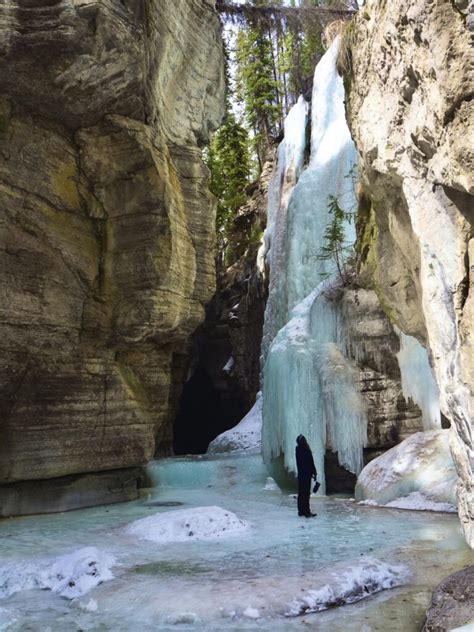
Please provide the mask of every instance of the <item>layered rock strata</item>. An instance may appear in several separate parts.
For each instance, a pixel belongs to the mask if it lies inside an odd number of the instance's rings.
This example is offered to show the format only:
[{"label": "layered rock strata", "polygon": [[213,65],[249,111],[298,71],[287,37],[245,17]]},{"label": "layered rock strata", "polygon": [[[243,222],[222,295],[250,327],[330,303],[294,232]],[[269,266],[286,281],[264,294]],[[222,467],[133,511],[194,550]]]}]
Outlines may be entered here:
[{"label": "layered rock strata", "polygon": [[182,355],[190,336],[204,317],[204,305],[211,299],[215,285],[214,248],[214,204],[207,190],[207,171],[201,159],[201,147],[222,118],[224,81],[220,25],[211,0],[140,2],[133,0],[20,0],[4,2],[0,8],[0,246],[0,484],[39,480],[105,470],[121,470],[146,464],[156,450],[170,450],[172,431],[171,425],[185,363]]},{"label": "layered rock strata", "polygon": [[406,333],[417,337],[429,350],[440,392],[442,413],[452,422],[451,449],[459,475],[458,496],[459,512],[467,541],[474,547],[474,439],[473,434],[474,336],[473,332],[474,312],[474,224],[473,137],[474,53],[469,16],[464,15],[459,4],[446,0],[423,2],[384,2],[369,0],[345,33],[346,51],[341,60],[345,77],[348,116],[353,136],[362,160],[366,200],[360,234],[361,278],[376,291],[387,314]]}]

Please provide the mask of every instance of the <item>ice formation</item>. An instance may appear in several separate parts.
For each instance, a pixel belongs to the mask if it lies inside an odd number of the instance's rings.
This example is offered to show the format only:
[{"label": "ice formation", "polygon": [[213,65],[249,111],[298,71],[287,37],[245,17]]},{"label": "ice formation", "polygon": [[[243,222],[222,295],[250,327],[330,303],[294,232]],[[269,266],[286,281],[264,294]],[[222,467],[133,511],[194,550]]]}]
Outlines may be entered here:
[{"label": "ice formation", "polygon": [[306,147],[306,130],[308,119],[308,104],[301,96],[297,103],[290,111],[285,121],[284,132],[284,138],[279,147],[277,166],[269,186],[268,197],[267,227],[264,234],[262,248],[259,254],[259,259],[265,261],[265,267],[270,267],[271,271],[269,286],[269,298],[266,309],[262,343],[262,351],[265,356],[272,341],[277,332],[285,323],[285,315],[280,309],[281,295],[285,293],[286,265],[286,256],[285,247],[288,203],[293,190],[302,171]]},{"label": "ice formation", "polygon": [[217,436],[209,445],[207,453],[211,454],[237,452],[244,452],[251,453],[260,451],[261,447],[262,417],[262,397],[260,392],[254,405],[237,426]]},{"label": "ice formation", "polygon": [[220,539],[239,534],[248,530],[249,526],[230,511],[217,507],[196,507],[189,509],[183,509],[160,513],[136,521],[124,528],[127,534],[136,536],[139,538],[163,544],[174,542],[184,542],[207,539]]},{"label": "ice formation", "polygon": [[272,477],[267,477],[267,479],[264,488],[265,491],[281,491],[280,488],[276,482]]},{"label": "ice formation", "polygon": [[425,430],[441,428],[441,420],[439,400],[440,395],[438,386],[433,375],[426,350],[414,337],[408,336],[396,329],[400,342],[400,350],[397,356],[400,369],[403,394],[406,399],[411,398],[419,407],[422,413],[423,425]]},{"label": "ice formation", "polygon": [[[336,40],[316,67],[312,99],[311,148],[310,163],[294,186],[294,170],[287,176],[287,163],[279,163],[276,180],[271,183],[269,194],[270,252],[270,289],[265,317],[263,347],[264,362],[263,381],[264,402],[263,417],[263,454],[267,462],[283,453],[286,467],[295,471],[294,451],[295,439],[299,433],[305,434],[312,448],[324,494],[324,452],[328,443],[338,453],[339,461],[350,470],[357,473],[362,469],[362,449],[366,442],[367,420],[358,385],[358,375],[345,353],[343,316],[337,300],[338,273],[335,262],[318,258],[325,241],[324,233],[331,219],[328,205],[330,196],[337,198],[338,204],[348,212],[354,211],[356,204],[352,175],[356,164],[356,152],[345,119],[343,83],[336,70],[336,61],[339,44]],[[305,112],[298,108],[291,111],[291,126],[285,127],[284,149],[287,142],[286,135],[305,126]],[[352,244],[355,238],[354,226],[347,220],[344,227],[347,243]],[[305,148],[298,142],[292,146],[300,154],[289,163],[301,164]],[[291,190],[282,189],[281,182],[292,184]],[[280,160],[285,151],[280,148]]]},{"label": "ice formation", "polygon": [[449,448],[449,430],[433,430],[416,433],[372,461],[364,468],[358,478],[355,494],[358,500],[370,499],[381,505],[418,509],[423,508],[428,509],[427,504],[435,502],[438,506],[436,510],[449,510],[456,506],[455,491],[457,480],[457,474]]},{"label": "ice formation", "polygon": [[294,599],[286,613],[287,618],[321,611],[336,605],[353,603],[382,590],[395,587],[405,583],[408,576],[408,569],[403,565],[391,565],[374,558],[368,558],[362,562],[356,563],[349,568],[332,574],[332,581],[319,588],[305,590],[303,594]]},{"label": "ice formation", "polygon": [[34,589],[49,590],[69,599],[79,598],[98,585],[113,578],[111,569],[116,563],[115,557],[93,547],[87,547],[51,560],[43,560],[11,564],[7,564],[0,567],[0,598],[6,598],[17,592]]}]

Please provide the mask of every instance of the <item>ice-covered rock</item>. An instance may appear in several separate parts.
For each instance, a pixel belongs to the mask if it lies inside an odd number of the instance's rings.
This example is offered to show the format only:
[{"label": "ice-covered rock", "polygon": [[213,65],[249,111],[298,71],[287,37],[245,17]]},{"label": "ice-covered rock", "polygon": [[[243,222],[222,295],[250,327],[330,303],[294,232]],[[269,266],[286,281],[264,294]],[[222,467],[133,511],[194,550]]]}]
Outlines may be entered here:
[{"label": "ice-covered rock", "polygon": [[341,574],[333,573],[333,580],[318,588],[305,590],[302,595],[294,599],[285,615],[291,617],[324,610],[332,606],[353,603],[382,590],[395,587],[404,583],[408,576],[408,569],[402,565],[392,565],[374,558],[369,558],[364,561],[353,565]]},{"label": "ice-covered rock", "polygon": [[235,452],[259,452],[261,448],[262,416],[262,410],[263,400],[260,392],[254,405],[237,426],[219,435],[210,444],[207,451],[208,454]]},{"label": "ice-covered rock", "polygon": [[100,584],[113,578],[111,569],[116,563],[115,557],[93,547],[87,547],[51,560],[28,561],[21,563],[8,563],[0,567],[0,598],[6,598],[17,592],[34,589],[49,590],[69,599],[81,597]]},{"label": "ice-covered rock", "polygon": [[265,492],[266,491],[280,491],[280,489],[278,485],[275,480],[271,477],[267,477],[266,483],[264,487]]},{"label": "ice-covered rock", "polygon": [[163,544],[173,542],[183,542],[208,539],[220,539],[240,534],[248,530],[249,525],[237,517],[234,513],[216,506],[191,508],[159,513],[136,521],[128,525],[124,530],[130,535],[143,539]]},{"label": "ice-covered rock", "polygon": [[[433,430],[416,433],[368,464],[362,471],[358,478],[355,493],[357,500],[372,500],[382,505],[389,504],[393,507],[420,509],[428,509],[427,504],[434,503],[439,507],[435,510],[452,510],[456,505],[455,492],[457,474],[449,448],[449,430]],[[439,504],[444,505],[444,509],[440,509]],[[434,509],[433,505],[429,508]]]}]

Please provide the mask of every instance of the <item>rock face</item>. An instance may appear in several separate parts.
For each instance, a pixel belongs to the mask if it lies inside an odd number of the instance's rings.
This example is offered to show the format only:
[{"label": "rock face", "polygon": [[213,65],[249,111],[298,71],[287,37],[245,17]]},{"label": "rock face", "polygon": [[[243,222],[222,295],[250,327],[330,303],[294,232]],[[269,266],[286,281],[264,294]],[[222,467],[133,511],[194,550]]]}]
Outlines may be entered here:
[{"label": "rock face", "polygon": [[380,306],[377,296],[374,291],[361,288],[348,287],[344,289],[342,298],[343,310],[349,344],[349,352],[359,368],[360,376],[360,388],[368,414],[367,432],[368,444],[365,454],[366,462],[383,450],[389,449],[413,433],[423,429],[420,409],[411,400],[404,397],[401,385],[401,377],[397,354],[400,349],[400,342],[388,318]]},{"label": "rock face", "polygon": [[234,217],[230,233],[228,251],[220,254],[217,269],[217,291],[207,310],[206,319],[194,337],[194,356],[183,392],[180,410],[176,421],[174,446],[177,453],[201,453],[206,451],[210,441],[223,432],[237,424],[252,407],[260,387],[260,353],[264,316],[267,294],[267,285],[264,272],[258,268],[257,255],[266,223],[268,200],[268,185],[274,164],[273,156],[266,161],[260,178],[247,188],[248,199]]},{"label": "rock face", "polygon": [[446,630],[458,629],[469,630],[474,622],[474,565],[447,577],[434,591],[431,603],[428,609],[423,632],[442,632]]},{"label": "rock face", "polygon": [[474,446],[473,441],[474,323],[474,203],[473,102],[474,86],[472,34],[469,30],[470,22],[455,3],[447,0],[428,2],[383,2],[368,0],[346,34],[349,54],[344,61],[348,115],[353,135],[363,163],[366,196],[361,240],[362,274],[368,285],[374,288],[391,320],[406,333],[416,336],[429,349],[441,395],[441,411],[452,423],[451,448],[459,475],[458,494],[459,511],[467,541],[474,547]]},{"label": "rock face", "polygon": [[158,450],[170,450],[171,422],[184,367],[183,353],[190,335],[204,318],[204,306],[214,293],[214,204],[207,190],[207,171],[202,162],[200,147],[219,123],[223,112],[224,79],[220,24],[210,0],[143,2],[135,0],[17,0],[0,6],[0,244],[0,328],[2,343],[0,358],[0,484],[141,466]]}]

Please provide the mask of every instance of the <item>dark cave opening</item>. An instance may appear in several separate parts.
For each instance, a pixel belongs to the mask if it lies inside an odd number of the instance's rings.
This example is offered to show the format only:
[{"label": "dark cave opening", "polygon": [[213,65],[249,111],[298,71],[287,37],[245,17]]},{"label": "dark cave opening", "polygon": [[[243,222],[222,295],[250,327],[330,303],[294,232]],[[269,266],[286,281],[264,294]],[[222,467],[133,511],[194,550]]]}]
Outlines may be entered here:
[{"label": "dark cave opening", "polygon": [[191,377],[184,385],[179,409],[174,426],[173,448],[175,455],[194,454],[202,454],[206,452],[209,444],[217,435],[234,426],[239,422],[243,414],[239,406],[235,407],[235,402],[230,402],[211,378],[205,368],[200,363]]}]

